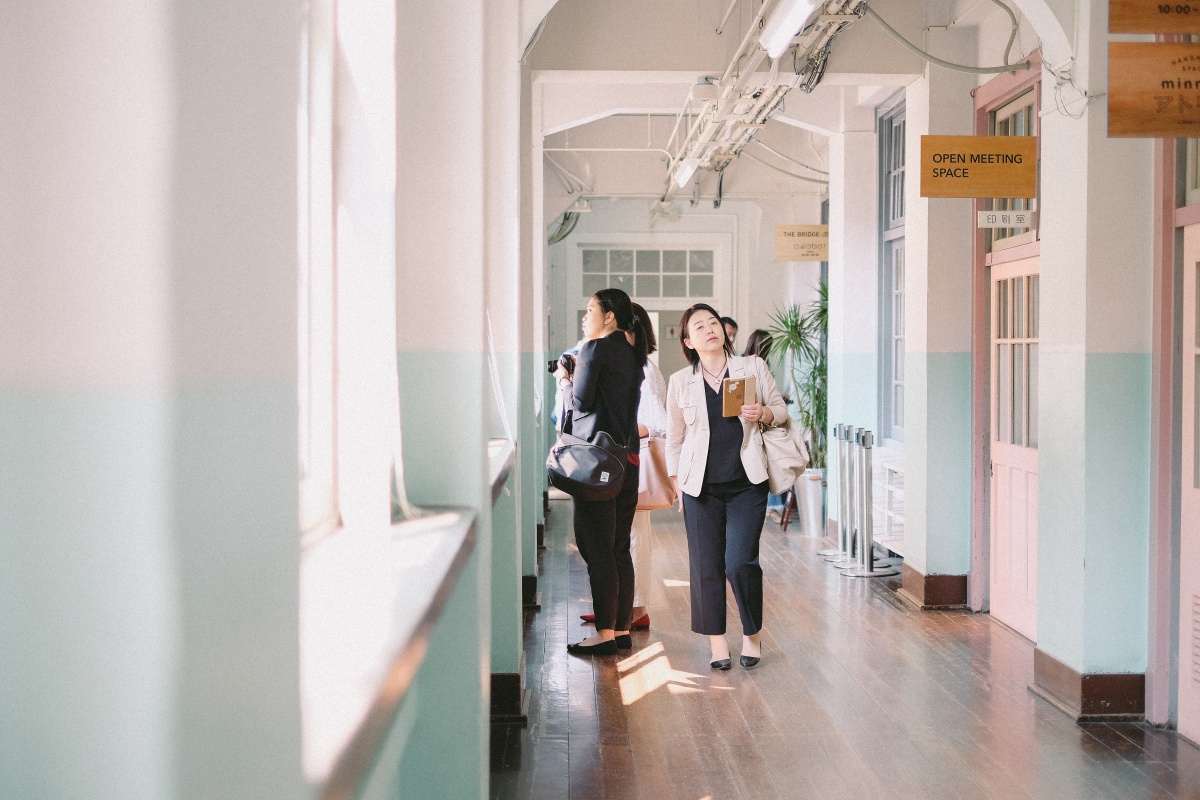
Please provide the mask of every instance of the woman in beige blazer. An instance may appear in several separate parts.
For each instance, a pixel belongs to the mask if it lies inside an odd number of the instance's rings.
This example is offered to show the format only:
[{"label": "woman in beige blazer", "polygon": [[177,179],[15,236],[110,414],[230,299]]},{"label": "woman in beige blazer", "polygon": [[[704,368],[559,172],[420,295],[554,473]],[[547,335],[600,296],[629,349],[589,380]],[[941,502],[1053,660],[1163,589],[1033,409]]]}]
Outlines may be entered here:
[{"label": "woman in beige blazer", "polygon": [[[716,311],[706,304],[696,304],[685,311],[680,324],[682,350],[691,365],[671,375],[667,395],[667,467],[679,490],[689,548],[692,630],[709,638],[712,669],[728,670],[732,664],[726,635],[726,579],[732,587],[743,629],[740,663],[747,669],[757,664],[761,658],[762,600],[762,572],[758,555],[768,493],[768,477],[759,423],[767,425],[786,419],[786,407],[766,363],[759,356],[736,357]],[[723,417],[721,392],[723,378],[755,377],[758,396],[735,417]]]}]

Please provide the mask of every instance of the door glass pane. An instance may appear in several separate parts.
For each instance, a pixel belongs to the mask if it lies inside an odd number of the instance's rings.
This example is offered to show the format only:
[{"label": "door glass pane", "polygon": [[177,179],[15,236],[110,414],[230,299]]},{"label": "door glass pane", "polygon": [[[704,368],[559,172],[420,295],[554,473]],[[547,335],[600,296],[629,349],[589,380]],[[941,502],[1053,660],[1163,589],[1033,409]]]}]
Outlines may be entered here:
[{"label": "door glass pane", "polygon": [[630,250],[612,250],[610,253],[610,272],[619,273],[632,273],[634,270],[634,251]]},{"label": "door glass pane", "polygon": [[690,278],[690,289],[689,296],[703,298],[713,296],[713,275],[692,275]]},{"label": "door glass pane", "polygon": [[687,266],[687,251],[676,251],[666,250],[662,252],[662,272],[686,272]]},{"label": "door glass pane", "polygon": [[582,297],[590,297],[602,289],[607,288],[609,284],[607,275],[601,274],[584,274],[582,282]]},{"label": "door glass pane", "polygon": [[998,295],[997,298],[997,338],[1008,338],[1008,281],[1000,281],[996,283]]},{"label": "door glass pane", "polygon": [[997,439],[1002,442],[1010,442],[1012,434],[1011,428],[1012,414],[1012,385],[1011,356],[1010,345],[1000,343],[997,347],[997,415],[998,424]]},{"label": "door glass pane", "polygon": [[636,280],[637,296],[642,297],[659,297],[661,292],[660,285],[660,276],[656,275],[638,275]]},{"label": "door glass pane", "polygon": [[582,256],[582,271],[585,273],[605,273],[607,270],[607,251],[603,250],[584,250]]},{"label": "door glass pane", "polygon": [[633,279],[633,275],[610,275],[610,286],[621,290],[632,296],[636,294],[634,287]]},{"label": "door glass pane", "polygon": [[639,273],[659,273],[660,251],[654,250],[640,250],[636,252],[636,271]]},{"label": "door glass pane", "polygon": [[894,388],[894,398],[893,403],[894,413],[893,424],[897,427],[903,427],[904,423],[903,384],[897,384]]},{"label": "door glass pane", "polygon": [[701,272],[704,273],[713,273],[713,251],[690,251],[690,258],[689,271],[693,273]]},{"label": "door glass pane", "polygon": [[1029,400],[1028,409],[1028,447],[1037,448],[1038,444],[1038,343],[1031,343],[1028,347],[1028,379],[1027,383]]},{"label": "door glass pane", "polygon": [[687,275],[663,275],[662,296],[679,298],[687,296]]},{"label": "door glass pane", "polygon": [[1013,289],[1014,311],[1015,322],[1013,330],[1013,338],[1024,338],[1026,329],[1025,320],[1025,285],[1023,277],[1018,277],[1014,279]]},{"label": "door glass pane", "polygon": [[1029,276],[1030,288],[1030,301],[1029,308],[1030,330],[1030,338],[1039,338],[1040,288],[1040,280],[1038,275]]},{"label": "door glass pane", "polygon": [[1025,394],[1024,345],[1013,345],[1013,389],[1012,394],[1013,402],[1012,443],[1019,445],[1024,444],[1024,410]]}]

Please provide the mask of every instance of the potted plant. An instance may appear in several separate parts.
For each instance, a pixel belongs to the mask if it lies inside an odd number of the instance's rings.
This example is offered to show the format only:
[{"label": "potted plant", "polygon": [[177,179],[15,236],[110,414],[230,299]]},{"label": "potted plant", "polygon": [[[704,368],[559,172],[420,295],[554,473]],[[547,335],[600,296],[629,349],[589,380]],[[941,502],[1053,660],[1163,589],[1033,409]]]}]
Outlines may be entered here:
[{"label": "potted plant", "polygon": [[804,433],[811,455],[810,467],[797,483],[798,503],[806,532],[815,535],[824,533],[824,473],[827,451],[827,377],[826,344],[828,328],[828,287],[823,281],[817,284],[818,298],[805,309],[793,304],[771,315],[772,324],[768,329],[771,339],[771,359],[787,376],[791,397],[790,404],[795,410],[794,419]]}]

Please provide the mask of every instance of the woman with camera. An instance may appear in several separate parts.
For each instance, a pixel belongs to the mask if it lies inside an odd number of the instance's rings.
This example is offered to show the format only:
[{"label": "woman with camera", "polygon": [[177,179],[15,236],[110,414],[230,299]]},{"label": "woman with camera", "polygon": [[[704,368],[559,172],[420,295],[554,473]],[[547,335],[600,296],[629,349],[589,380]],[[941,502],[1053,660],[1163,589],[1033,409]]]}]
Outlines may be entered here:
[{"label": "woman with camera", "polygon": [[[637,416],[637,422],[643,463],[639,465],[640,485],[647,478],[645,471],[651,467],[646,462],[650,439],[665,440],[667,425],[665,406],[666,384],[661,372],[651,360],[647,359],[643,368],[644,376]],[[633,519],[630,540],[630,549],[634,567],[634,605],[630,623],[633,629],[649,629],[649,611],[646,604],[649,595],[652,543],[651,510],[637,510]],[[631,305],[646,341],[647,355],[653,354],[658,348],[651,318],[643,307],[636,302]],[[595,613],[580,615],[585,623],[595,622]],[[626,336],[631,345],[636,344],[633,334],[627,331]]]},{"label": "woman with camera", "polygon": [[[667,471],[673,476],[681,496],[689,554],[692,631],[709,637],[712,669],[727,670],[731,668],[730,651],[726,638],[726,579],[732,587],[743,630],[740,664],[747,669],[756,665],[761,657],[763,575],[759,560],[759,542],[765,518],[768,489],[766,459],[759,422],[768,426],[786,419],[786,407],[766,363],[759,356],[735,357],[718,313],[708,304],[695,304],[684,312],[680,325],[682,350],[691,365],[671,375],[667,396],[669,423],[667,441]],[[738,416],[723,416],[723,380],[755,377],[757,397],[746,397]]]},{"label": "woman with camera", "polygon": [[575,498],[573,520],[577,545],[587,565],[597,633],[578,643],[568,644],[568,652],[578,655],[615,655],[619,648],[631,647],[630,629],[634,594],[634,571],[630,550],[630,532],[638,497],[638,462],[639,442],[637,413],[648,343],[626,292],[608,287],[590,297],[581,327],[586,340],[579,348],[573,375],[561,364],[555,373],[571,416],[571,434],[585,439],[602,430],[629,451],[620,493],[612,500],[592,501]]}]

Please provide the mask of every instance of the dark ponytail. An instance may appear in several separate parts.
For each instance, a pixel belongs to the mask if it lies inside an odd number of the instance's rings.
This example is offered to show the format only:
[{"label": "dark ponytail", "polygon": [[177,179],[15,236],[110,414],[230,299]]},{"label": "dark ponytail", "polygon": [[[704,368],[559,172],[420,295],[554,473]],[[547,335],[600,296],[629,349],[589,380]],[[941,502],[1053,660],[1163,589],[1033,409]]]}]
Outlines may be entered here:
[{"label": "dark ponytail", "polygon": [[647,338],[640,321],[633,311],[632,303],[627,293],[622,290],[614,288],[605,288],[595,293],[594,297],[604,313],[613,313],[619,330],[631,333],[635,339],[633,345],[638,368],[644,368],[649,352]]}]

